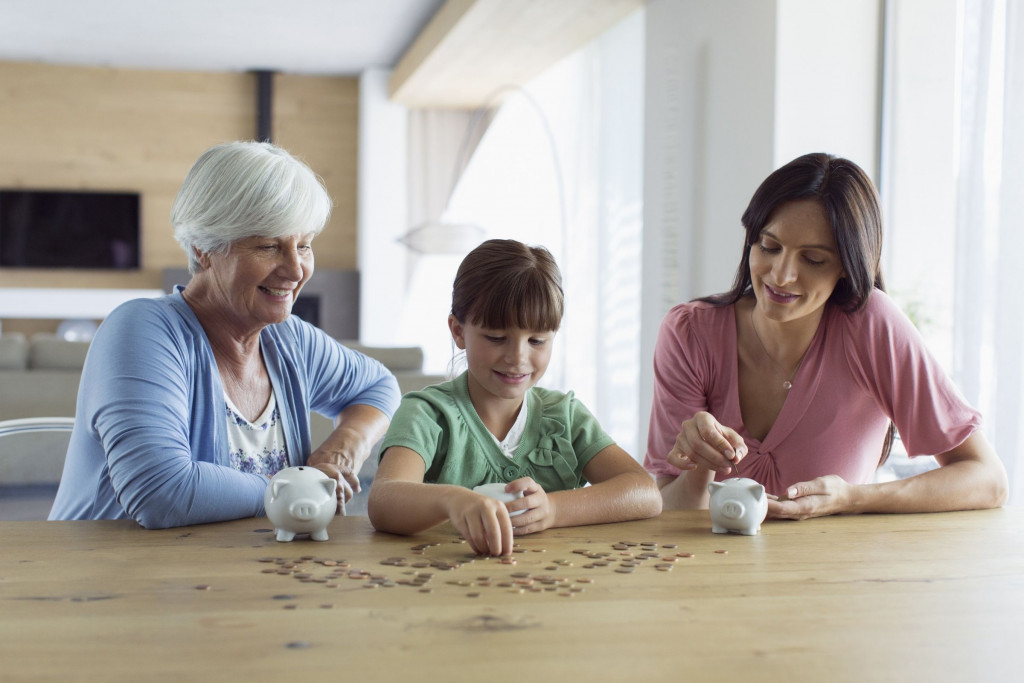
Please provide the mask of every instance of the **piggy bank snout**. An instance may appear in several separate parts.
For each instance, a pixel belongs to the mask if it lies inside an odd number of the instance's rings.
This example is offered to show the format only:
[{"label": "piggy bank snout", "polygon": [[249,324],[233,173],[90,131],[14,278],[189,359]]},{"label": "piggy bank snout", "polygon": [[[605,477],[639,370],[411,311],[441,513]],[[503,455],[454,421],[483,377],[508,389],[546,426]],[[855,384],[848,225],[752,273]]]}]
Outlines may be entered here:
[{"label": "piggy bank snout", "polygon": [[746,508],[742,502],[738,500],[727,500],[722,502],[721,511],[722,515],[730,519],[741,519],[744,515],[746,511]]},{"label": "piggy bank snout", "polygon": [[322,503],[318,503],[308,499],[298,501],[293,501],[288,507],[288,514],[292,515],[295,519],[300,519],[303,521],[307,521],[315,517],[321,507]]}]

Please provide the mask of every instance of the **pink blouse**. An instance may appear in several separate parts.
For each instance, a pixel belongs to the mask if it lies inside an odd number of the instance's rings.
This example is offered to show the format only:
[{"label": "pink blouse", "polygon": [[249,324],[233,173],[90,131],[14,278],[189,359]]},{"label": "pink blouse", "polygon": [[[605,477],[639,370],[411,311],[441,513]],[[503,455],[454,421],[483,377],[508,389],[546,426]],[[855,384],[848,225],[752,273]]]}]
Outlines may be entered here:
[{"label": "pink blouse", "polygon": [[705,303],[683,303],[670,310],[661,324],[654,357],[655,383],[645,468],[654,475],[678,476],[679,470],[665,463],[683,422],[702,409],[739,433],[747,443],[748,453],[734,473],[716,478],[749,477],[763,484],[770,494],[783,494],[789,485],[833,473],[853,484],[869,483],[878,464],[889,420],[893,420],[909,455],[938,454],[958,446],[980,426],[981,414],[968,404],[928,350],[915,327],[884,292],[875,289],[864,309],[850,315],[828,304],[817,331],[794,379],[780,414],[762,442],[750,436],[744,427],[739,403],[737,337],[734,305],[718,307]]}]

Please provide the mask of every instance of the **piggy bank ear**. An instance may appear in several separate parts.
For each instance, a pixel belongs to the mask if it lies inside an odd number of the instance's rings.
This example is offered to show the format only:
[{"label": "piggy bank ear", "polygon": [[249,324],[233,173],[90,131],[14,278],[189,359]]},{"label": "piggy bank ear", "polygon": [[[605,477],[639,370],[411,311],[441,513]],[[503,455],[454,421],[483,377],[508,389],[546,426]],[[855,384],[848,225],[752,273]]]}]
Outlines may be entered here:
[{"label": "piggy bank ear", "polygon": [[291,483],[286,479],[279,479],[271,482],[271,499],[273,500],[279,497],[281,493],[281,491],[288,487]]},{"label": "piggy bank ear", "polygon": [[338,484],[336,480],[329,478],[322,481],[322,484],[329,495],[333,497],[335,494]]},{"label": "piggy bank ear", "polygon": [[765,495],[765,490],[762,484],[756,483],[748,486],[747,490],[751,493],[755,501],[760,501]]},{"label": "piggy bank ear", "polygon": [[712,494],[718,489],[722,488],[725,485],[721,482],[713,481],[708,485],[708,491]]}]

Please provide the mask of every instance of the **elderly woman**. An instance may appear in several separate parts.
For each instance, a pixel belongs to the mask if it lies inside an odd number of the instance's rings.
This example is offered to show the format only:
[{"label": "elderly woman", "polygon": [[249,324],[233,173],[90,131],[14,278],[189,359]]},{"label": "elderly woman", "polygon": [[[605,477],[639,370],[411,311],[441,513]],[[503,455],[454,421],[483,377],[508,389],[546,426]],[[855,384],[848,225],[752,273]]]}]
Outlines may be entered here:
[{"label": "elderly woman", "polygon": [[[146,528],[163,528],[262,515],[264,492],[270,476],[286,466],[314,466],[338,481],[339,510],[358,488],[357,472],[386,428],[400,398],[396,380],[380,363],[344,347],[318,329],[291,315],[292,304],[314,271],[312,242],[329,218],[331,200],[312,170],[282,149],[266,143],[238,142],[212,147],[197,160],[180,189],[171,214],[176,238],[188,255],[190,282],[166,297],[130,301],[114,310],[96,333],[83,370],[74,426],[60,486],[49,519],[134,519]],[[312,448],[309,421],[310,410],[336,419],[336,428],[323,445]]]}]

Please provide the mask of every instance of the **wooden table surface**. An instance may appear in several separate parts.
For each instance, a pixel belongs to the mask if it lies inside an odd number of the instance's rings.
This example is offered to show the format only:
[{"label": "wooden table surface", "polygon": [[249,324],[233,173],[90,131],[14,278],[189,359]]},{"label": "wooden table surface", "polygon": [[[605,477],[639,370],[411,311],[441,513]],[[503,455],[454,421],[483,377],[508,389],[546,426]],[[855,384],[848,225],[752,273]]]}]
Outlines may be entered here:
[{"label": "wooden table surface", "polygon": [[757,537],[711,534],[707,512],[668,512],[653,520],[548,531],[521,539],[511,565],[496,558],[474,558],[448,525],[411,538],[375,533],[365,517],[339,517],[330,525],[328,542],[276,543],[265,518],[150,532],[131,522],[0,522],[0,680],[204,680],[291,681],[325,675],[337,680],[516,681],[1020,681],[1024,666],[1024,507],[990,511],[920,515],[836,517],[800,522],[767,522]]}]

